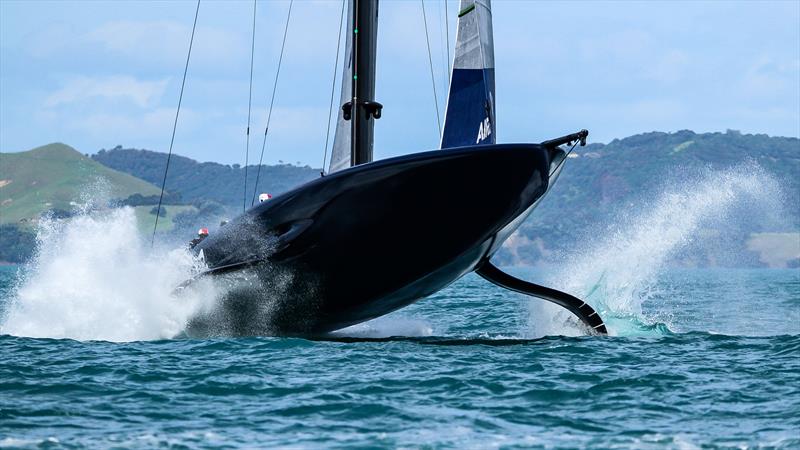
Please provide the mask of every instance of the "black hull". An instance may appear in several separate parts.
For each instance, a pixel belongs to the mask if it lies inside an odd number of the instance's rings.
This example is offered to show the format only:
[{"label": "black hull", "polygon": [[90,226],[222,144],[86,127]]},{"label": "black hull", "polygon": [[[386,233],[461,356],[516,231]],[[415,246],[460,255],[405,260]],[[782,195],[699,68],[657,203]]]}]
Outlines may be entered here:
[{"label": "black hull", "polygon": [[[490,258],[548,190],[551,159],[564,158],[561,150],[536,144],[508,144],[430,151],[361,165],[317,179],[249,210],[198,245],[211,271],[235,272],[248,266],[257,275],[256,287],[231,302],[245,311],[266,299],[276,276],[287,280],[271,310],[273,331],[282,334],[320,333],[342,328],[392,312],[439,290],[478,267]],[[241,334],[254,333],[254,329],[240,329]]]}]

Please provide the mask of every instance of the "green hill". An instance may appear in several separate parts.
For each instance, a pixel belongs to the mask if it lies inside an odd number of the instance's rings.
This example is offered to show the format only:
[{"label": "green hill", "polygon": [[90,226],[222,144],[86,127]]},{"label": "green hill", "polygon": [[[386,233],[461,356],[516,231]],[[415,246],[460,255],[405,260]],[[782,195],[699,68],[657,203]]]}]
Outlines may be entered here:
[{"label": "green hill", "polygon": [[[247,205],[249,206],[254,192],[267,192],[274,195],[285,192],[304,183],[319,177],[320,170],[308,166],[302,167],[290,164],[262,165],[259,175],[258,165],[249,165],[247,169],[237,164],[227,165],[211,162],[200,162],[173,153],[166,185],[168,191],[180,194],[181,199],[187,202],[210,201],[224,205],[234,212],[240,212],[242,208],[245,172],[247,176]],[[155,184],[160,184],[163,178],[167,154],[153,151],[134,149],[125,149],[119,146],[110,150],[102,150],[91,156],[93,160],[110,168],[126,173]],[[258,188],[254,190],[257,176],[258,176]]]},{"label": "green hill", "polygon": [[99,183],[111,198],[123,199],[135,193],[145,195],[158,195],[160,191],[156,186],[128,174],[111,169],[85,156],[73,148],[61,143],[55,143],[18,153],[0,153],[0,224],[6,224],[35,221],[44,212],[50,210],[62,210],[69,211],[75,208],[70,202],[80,202],[81,196],[92,184]]},{"label": "green hill", "polygon": [[[681,173],[690,176],[695,171],[706,169],[723,170],[750,162],[756,164],[780,184],[783,196],[783,224],[763,225],[742,217],[733,218],[715,226],[724,228],[704,231],[713,234],[736,235],[735,244],[720,245],[720,251],[737,244],[738,262],[724,261],[725,255],[713,253],[713,249],[701,249],[690,255],[684,255],[684,262],[698,265],[733,264],[760,265],[770,258],[758,251],[763,239],[756,239],[758,233],[780,233],[783,247],[796,250],[786,259],[797,261],[800,223],[800,140],[792,137],[773,137],[762,134],[745,134],[732,130],[726,132],[702,133],[682,130],[673,133],[651,132],[614,140],[607,144],[596,143],[576,148],[555,185],[532,216],[520,227],[518,239],[497,255],[507,263],[533,264],[561,251],[568,250],[578,243],[593,242],[605,225],[619,223],[621,214],[644,207],[653,207],[646,201],[659,198],[665,187],[680,189]],[[667,180],[677,183],[666,187]]]},{"label": "green hill", "polygon": [[[665,178],[675,177],[673,172],[704,168],[723,170],[749,161],[755,163],[780,181],[784,190],[793,227],[800,227],[800,176],[800,139],[788,137],[772,137],[762,134],[743,134],[733,130],[723,133],[697,133],[687,130],[671,133],[651,132],[614,140],[607,144],[592,144],[575,149],[555,187],[537,210],[533,223],[540,226],[546,223],[565,222],[560,225],[581,227],[602,219],[607,212],[615,212],[614,206],[627,204],[640,197],[653,195],[651,191],[661,189]],[[570,219],[567,223],[560,219],[566,210]]]}]

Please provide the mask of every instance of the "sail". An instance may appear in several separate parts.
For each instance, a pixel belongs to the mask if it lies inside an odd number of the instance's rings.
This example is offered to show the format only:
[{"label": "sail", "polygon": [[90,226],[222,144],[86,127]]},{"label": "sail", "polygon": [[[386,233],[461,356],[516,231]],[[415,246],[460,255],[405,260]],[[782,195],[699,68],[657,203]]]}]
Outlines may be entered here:
[{"label": "sail", "polygon": [[491,144],[495,144],[495,103],[494,58],[491,7],[490,0],[461,0],[458,20],[455,53],[445,117],[445,124],[440,148]]},{"label": "sail", "polygon": [[[328,173],[351,167],[351,126],[350,121],[344,119],[344,113],[341,107],[338,110],[338,116]],[[347,32],[343,69],[341,94],[339,106],[351,101],[352,96],[352,81],[353,77],[352,70],[353,57],[352,39],[353,33]],[[352,30],[353,26],[353,1],[348,1],[347,24],[345,30]]]}]

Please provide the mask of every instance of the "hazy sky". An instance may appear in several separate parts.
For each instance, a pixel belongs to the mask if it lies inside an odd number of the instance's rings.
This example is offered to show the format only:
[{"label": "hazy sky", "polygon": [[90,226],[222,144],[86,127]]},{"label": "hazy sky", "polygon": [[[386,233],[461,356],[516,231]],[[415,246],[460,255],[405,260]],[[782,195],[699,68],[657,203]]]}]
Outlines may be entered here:
[{"label": "hazy sky", "polygon": [[[497,136],[499,142],[540,141],[588,127],[592,141],[602,142],[646,131],[724,131],[728,129],[787,136],[800,136],[800,1],[768,2],[535,2],[494,0],[493,4],[497,91]],[[165,151],[168,147],[194,12],[194,1],[52,2],[0,0],[0,152],[18,151],[60,140],[87,154],[119,145]],[[243,163],[245,147],[252,1],[202,1],[174,152],[201,160]],[[341,2],[295,0],[265,159],[321,166]],[[377,100],[386,106],[376,126],[376,158],[432,149],[439,143],[420,1],[382,1],[380,14]],[[260,148],[288,1],[258,1],[251,158]],[[441,110],[445,93],[444,6],[440,1],[425,0]],[[454,18],[458,3],[448,2],[449,15]],[[450,20],[451,50],[455,36],[455,20]]]}]

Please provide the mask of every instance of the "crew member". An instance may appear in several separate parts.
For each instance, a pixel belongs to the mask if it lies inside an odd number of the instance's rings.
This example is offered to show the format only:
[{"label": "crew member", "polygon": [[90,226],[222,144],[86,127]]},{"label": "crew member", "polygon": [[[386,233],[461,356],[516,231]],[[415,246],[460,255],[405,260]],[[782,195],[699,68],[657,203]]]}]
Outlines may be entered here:
[{"label": "crew member", "polygon": [[198,230],[198,234],[196,238],[192,239],[189,243],[190,248],[192,249],[195,247],[207,237],[208,237],[209,231],[208,233],[208,228],[204,227]]}]

